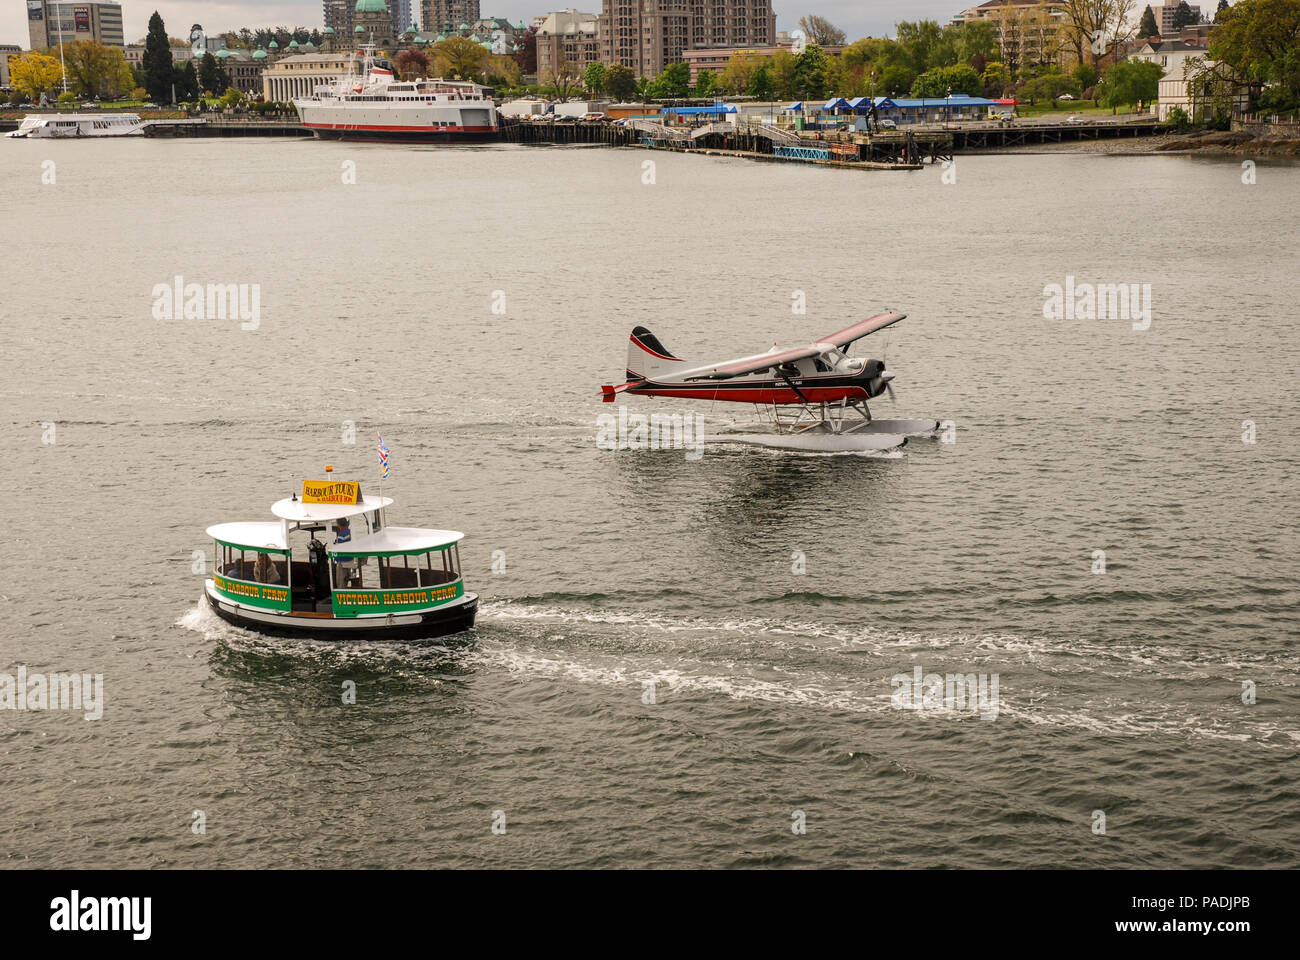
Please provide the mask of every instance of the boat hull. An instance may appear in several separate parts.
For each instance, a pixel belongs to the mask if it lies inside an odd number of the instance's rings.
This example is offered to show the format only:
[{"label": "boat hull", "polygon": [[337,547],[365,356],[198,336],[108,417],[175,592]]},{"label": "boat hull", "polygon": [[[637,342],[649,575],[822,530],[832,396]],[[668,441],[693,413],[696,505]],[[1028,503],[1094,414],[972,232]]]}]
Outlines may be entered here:
[{"label": "boat hull", "polygon": [[378,127],[367,128],[305,124],[317,139],[356,142],[414,143],[441,143],[452,144],[496,141],[500,137],[497,128],[491,127],[445,132],[441,130],[428,128]]},{"label": "boat hull", "polygon": [[473,627],[478,609],[478,595],[468,594],[454,602],[422,612],[396,614],[391,617],[363,618],[333,618],[300,616],[244,606],[215,594],[210,588],[206,597],[212,610],[225,621],[241,628],[276,636],[337,640],[412,640],[433,638],[463,632]]}]

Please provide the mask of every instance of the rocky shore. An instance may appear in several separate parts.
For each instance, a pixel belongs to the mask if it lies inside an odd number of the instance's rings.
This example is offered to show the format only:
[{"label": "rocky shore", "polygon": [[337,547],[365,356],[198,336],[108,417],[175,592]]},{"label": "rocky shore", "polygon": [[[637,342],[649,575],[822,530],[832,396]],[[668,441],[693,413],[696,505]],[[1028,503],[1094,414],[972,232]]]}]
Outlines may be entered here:
[{"label": "rocky shore", "polygon": [[1021,146],[969,152],[976,153],[1082,153],[1112,155],[1143,155],[1161,153],[1178,153],[1207,156],[1273,157],[1300,157],[1300,139],[1257,136],[1245,131],[1196,131],[1180,133],[1163,133],[1148,137],[1073,141],[1051,144],[1028,144]]}]

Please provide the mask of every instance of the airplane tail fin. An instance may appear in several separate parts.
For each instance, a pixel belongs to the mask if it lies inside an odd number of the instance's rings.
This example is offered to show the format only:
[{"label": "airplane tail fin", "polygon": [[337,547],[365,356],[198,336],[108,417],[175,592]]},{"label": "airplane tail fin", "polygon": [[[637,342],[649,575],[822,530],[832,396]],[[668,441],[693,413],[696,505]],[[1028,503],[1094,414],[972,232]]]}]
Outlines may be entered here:
[{"label": "airplane tail fin", "polygon": [[672,355],[657,337],[645,326],[636,326],[633,330],[629,341],[627,361],[627,380],[633,382],[645,379],[654,379],[681,369],[684,361]]}]

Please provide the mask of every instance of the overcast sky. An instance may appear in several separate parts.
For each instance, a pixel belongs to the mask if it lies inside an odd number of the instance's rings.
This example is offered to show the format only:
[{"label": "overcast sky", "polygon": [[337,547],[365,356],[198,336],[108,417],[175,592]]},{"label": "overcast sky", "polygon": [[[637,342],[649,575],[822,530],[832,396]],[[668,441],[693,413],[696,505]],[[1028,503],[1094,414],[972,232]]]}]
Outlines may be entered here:
[{"label": "overcast sky", "polygon": [[[190,24],[200,23],[210,35],[232,28],[283,25],[322,28],[322,4],[317,0],[164,0],[150,3],[143,0],[122,0],[126,40],[130,43],[146,34],[148,19],[155,9],[161,14],[172,37],[187,37]],[[977,0],[774,0],[779,29],[792,29],[802,15],[812,12],[822,15],[846,31],[850,39],[870,35],[879,36],[892,32],[893,24],[900,20],[935,19],[942,23]],[[481,0],[481,10],[484,16],[506,16],[513,22],[530,22],[532,17],[571,6],[598,13],[601,3],[586,0]],[[28,34],[25,0],[0,0],[0,42],[28,46]]]}]

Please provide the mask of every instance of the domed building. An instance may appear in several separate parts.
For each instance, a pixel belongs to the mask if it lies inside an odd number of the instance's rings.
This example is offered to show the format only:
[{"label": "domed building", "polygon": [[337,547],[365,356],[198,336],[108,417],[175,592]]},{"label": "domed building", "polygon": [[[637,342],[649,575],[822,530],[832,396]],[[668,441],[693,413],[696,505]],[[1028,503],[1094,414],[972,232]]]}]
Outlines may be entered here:
[{"label": "domed building", "polygon": [[374,42],[379,49],[392,49],[396,44],[396,35],[394,31],[393,19],[385,0],[357,0],[353,11],[354,32],[360,35],[358,39]]}]

